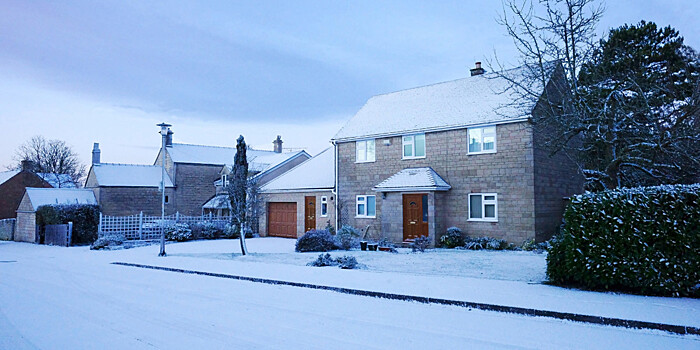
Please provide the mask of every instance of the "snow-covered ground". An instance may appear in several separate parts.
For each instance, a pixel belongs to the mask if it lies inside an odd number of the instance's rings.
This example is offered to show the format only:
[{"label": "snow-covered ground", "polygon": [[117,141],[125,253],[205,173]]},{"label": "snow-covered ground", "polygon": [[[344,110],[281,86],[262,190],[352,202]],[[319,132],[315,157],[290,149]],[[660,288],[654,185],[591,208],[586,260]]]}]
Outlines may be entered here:
[{"label": "snow-covered ground", "polygon": [[[167,245],[168,258],[157,258],[158,246],[116,251],[89,251],[86,247],[62,248],[0,241],[0,349],[121,349],[160,348],[164,349],[223,348],[311,349],[320,348],[350,349],[555,348],[672,348],[677,349],[700,348],[700,337],[675,335],[663,332],[628,329],[443,306],[348,295],[326,291],[264,284],[112,265],[113,260],[315,283],[410,294],[446,297],[482,302],[474,299],[543,305],[556,309],[570,307],[610,314],[614,317],[634,316],[659,322],[698,326],[699,301],[690,299],[656,298],[575,291],[524,282],[452,276],[433,276],[371,270],[361,271],[306,267],[299,264],[259,263],[276,254],[291,254],[284,242],[272,239],[250,239],[250,251],[260,252],[244,258],[230,258],[237,250],[237,241],[210,241]],[[362,262],[372,267],[372,259]],[[215,256],[225,259],[197,258]]]}]

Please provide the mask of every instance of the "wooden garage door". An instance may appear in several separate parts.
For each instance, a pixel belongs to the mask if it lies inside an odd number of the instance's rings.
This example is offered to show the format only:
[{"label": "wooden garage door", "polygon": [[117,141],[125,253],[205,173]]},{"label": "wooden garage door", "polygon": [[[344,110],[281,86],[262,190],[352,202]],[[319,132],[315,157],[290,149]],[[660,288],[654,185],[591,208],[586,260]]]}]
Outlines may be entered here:
[{"label": "wooden garage door", "polygon": [[297,238],[297,219],[296,214],[297,204],[294,202],[290,203],[270,202],[268,206],[268,235],[282,237]]}]

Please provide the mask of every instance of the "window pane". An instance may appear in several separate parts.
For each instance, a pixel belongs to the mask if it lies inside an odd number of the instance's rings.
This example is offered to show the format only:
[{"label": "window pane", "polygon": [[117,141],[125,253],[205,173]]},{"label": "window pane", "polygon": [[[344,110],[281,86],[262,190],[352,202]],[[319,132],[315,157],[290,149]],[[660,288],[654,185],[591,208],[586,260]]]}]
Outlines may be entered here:
[{"label": "window pane", "polygon": [[376,212],[376,197],[374,196],[367,196],[367,216],[375,216]]},{"label": "window pane", "polygon": [[487,195],[489,196],[484,196],[484,200],[486,201],[495,200],[495,196],[491,195]]},{"label": "window pane", "polygon": [[428,200],[427,195],[423,195],[422,198],[423,219],[423,222],[428,222]]},{"label": "window pane", "polygon": [[483,218],[482,217],[482,199],[481,195],[470,195],[469,198],[469,206],[470,218],[477,219]]},{"label": "window pane", "polygon": [[367,143],[367,153],[366,160],[369,161],[375,161],[375,140],[368,140]]},{"label": "window pane", "polygon": [[321,206],[321,215],[323,216],[327,215],[327,203],[322,203]]},{"label": "window pane", "polygon": [[408,142],[412,143],[413,139],[413,137],[411,136],[404,136],[403,138],[403,142],[406,143],[410,143]]},{"label": "window pane", "polygon": [[410,157],[413,155],[412,148],[412,144],[405,144],[404,147],[404,157]]},{"label": "window pane", "polygon": [[358,202],[357,209],[357,215],[365,215],[365,205],[363,204],[359,204]]},{"label": "window pane", "polygon": [[495,137],[493,136],[484,136],[483,141],[483,150],[485,151],[490,150],[494,150],[495,146]]},{"label": "window pane", "polygon": [[366,159],[366,142],[364,141],[357,141],[356,144],[356,161],[365,161]]},{"label": "window pane", "polygon": [[469,138],[469,151],[470,153],[475,152],[480,152],[481,150],[481,129],[470,129],[468,130]]},{"label": "window pane", "polygon": [[425,156],[425,135],[416,135],[415,138],[415,156],[417,157],[421,157]]},{"label": "window pane", "polygon": [[488,204],[484,205],[484,217],[487,218],[495,218],[495,208],[496,208],[495,204]]}]

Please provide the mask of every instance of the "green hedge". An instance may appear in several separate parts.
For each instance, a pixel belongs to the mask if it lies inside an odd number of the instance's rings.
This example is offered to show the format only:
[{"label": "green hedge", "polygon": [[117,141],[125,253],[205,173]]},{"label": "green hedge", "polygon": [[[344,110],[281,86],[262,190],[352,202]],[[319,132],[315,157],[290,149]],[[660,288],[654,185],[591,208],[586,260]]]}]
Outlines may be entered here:
[{"label": "green hedge", "polygon": [[573,197],[565,212],[561,235],[554,239],[547,258],[547,271],[551,284],[570,285],[597,290],[612,290],[653,295],[686,296],[700,297],[700,185],[670,185],[613,190],[597,193],[588,193]]},{"label": "green hedge", "polygon": [[73,228],[71,244],[90,244],[96,240],[99,222],[99,206],[95,205],[45,205],[39,207],[36,212],[36,222],[41,228],[40,234],[43,242],[43,234],[45,225],[62,224],[73,222]]}]

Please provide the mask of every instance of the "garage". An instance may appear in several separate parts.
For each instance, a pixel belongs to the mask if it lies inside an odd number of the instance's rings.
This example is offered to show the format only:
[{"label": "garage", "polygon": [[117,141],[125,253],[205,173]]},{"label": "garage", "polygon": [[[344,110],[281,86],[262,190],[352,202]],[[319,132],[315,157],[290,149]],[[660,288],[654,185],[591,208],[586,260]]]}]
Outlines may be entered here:
[{"label": "garage", "polygon": [[297,238],[297,203],[293,202],[268,202],[268,235],[272,236],[292,238]]}]

